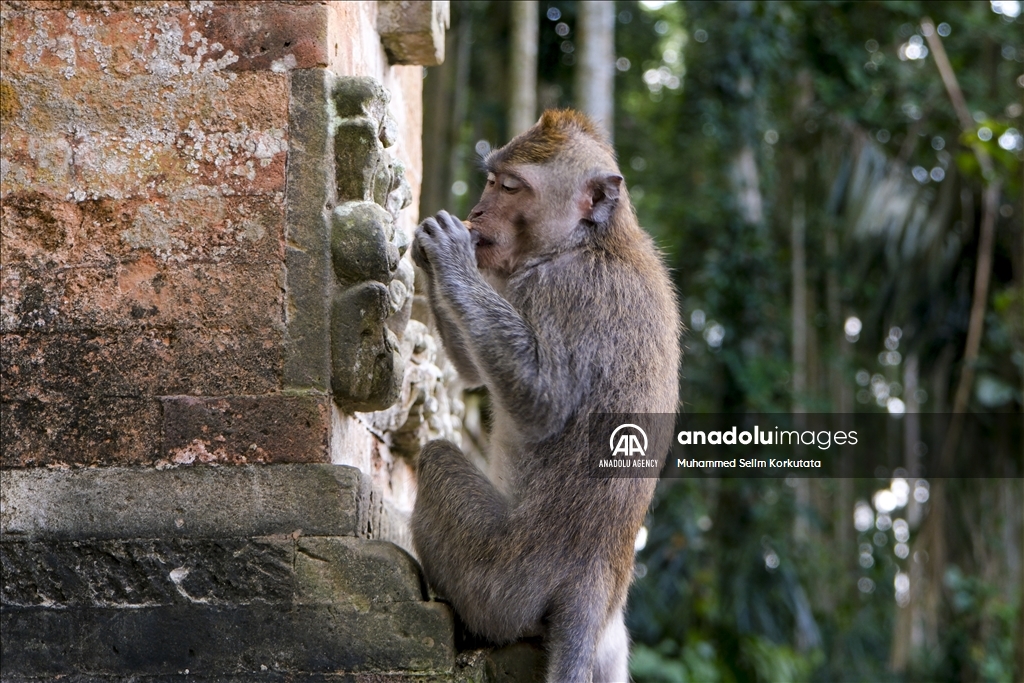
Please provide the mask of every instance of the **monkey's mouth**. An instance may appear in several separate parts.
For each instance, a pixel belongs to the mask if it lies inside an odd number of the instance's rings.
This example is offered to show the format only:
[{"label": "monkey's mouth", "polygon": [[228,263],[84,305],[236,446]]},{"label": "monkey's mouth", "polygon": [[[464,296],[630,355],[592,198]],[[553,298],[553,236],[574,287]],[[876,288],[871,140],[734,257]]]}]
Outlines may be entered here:
[{"label": "monkey's mouth", "polygon": [[495,242],[478,231],[474,230],[472,232],[474,239],[474,243],[477,248],[484,248],[488,247],[493,246]]}]

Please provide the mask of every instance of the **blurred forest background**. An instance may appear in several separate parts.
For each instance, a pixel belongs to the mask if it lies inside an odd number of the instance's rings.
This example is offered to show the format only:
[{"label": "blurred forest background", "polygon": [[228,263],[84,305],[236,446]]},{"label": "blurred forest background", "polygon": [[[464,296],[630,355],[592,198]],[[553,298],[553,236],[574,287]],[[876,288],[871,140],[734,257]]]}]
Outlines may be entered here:
[{"label": "blurred forest background", "polygon": [[[963,415],[1021,414],[1024,392],[1024,212],[1021,193],[1024,150],[1024,19],[1019,1],[923,2],[908,0],[858,2],[453,2],[446,61],[425,75],[423,217],[444,208],[464,217],[480,195],[480,158],[530,124],[544,107],[578,106],[608,123],[641,224],[654,235],[675,275],[687,329],[681,384],[682,411],[713,413],[888,412],[901,433],[908,469],[881,470],[873,480],[663,480],[650,516],[630,600],[629,625],[634,641],[631,671],[637,682],[844,681],[1024,681],[1024,490],[1020,433],[966,444],[976,459],[1001,459],[1004,479],[928,480],[913,472],[915,414],[949,413],[947,441],[955,444]],[[486,421],[467,420],[470,440],[486,441]],[[467,406],[486,411],[486,396],[467,396]]]}]

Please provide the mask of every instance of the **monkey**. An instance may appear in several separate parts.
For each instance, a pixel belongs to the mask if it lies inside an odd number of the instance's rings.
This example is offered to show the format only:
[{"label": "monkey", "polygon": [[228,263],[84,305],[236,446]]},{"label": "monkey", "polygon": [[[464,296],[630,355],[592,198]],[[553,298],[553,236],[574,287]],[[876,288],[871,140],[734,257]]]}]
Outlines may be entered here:
[{"label": "monkey", "polygon": [[[488,389],[494,415],[486,473],[449,441],[435,440],[424,445],[418,459],[418,490],[411,521],[413,544],[428,582],[447,600],[469,630],[498,645],[540,633],[546,650],[548,683],[627,682],[629,641],[624,619],[626,595],[634,573],[634,544],[653,495],[657,477],[596,478],[591,474],[587,424],[589,415],[616,413],[676,413],[681,327],[674,287],[659,251],[638,222],[611,145],[593,120],[573,110],[548,110],[535,125],[486,157],[487,185],[465,224],[443,211],[419,224],[411,252],[425,278],[430,308],[444,348],[464,381]],[[658,442],[667,451],[668,435]]]}]

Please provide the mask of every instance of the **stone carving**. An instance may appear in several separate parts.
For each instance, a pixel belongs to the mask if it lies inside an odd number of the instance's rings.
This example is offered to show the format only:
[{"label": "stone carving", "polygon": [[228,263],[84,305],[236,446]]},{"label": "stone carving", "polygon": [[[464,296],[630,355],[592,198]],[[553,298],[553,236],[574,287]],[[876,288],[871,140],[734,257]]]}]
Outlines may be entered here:
[{"label": "stone carving", "polygon": [[380,83],[371,78],[338,78],[332,93],[336,193],[339,203],[331,213],[331,250],[336,286],[331,305],[331,370],[334,399],[345,411],[373,411],[390,407],[400,396],[404,365],[399,342],[411,312],[412,266],[400,266],[409,243],[407,235],[394,227],[398,213],[412,201],[402,165],[393,159],[388,149],[395,144],[397,126],[386,110],[390,96]]},{"label": "stone carving", "polygon": [[391,215],[380,206],[371,202],[351,201],[336,207],[332,214],[332,226],[331,243],[333,267],[339,282],[349,284],[366,280],[374,280],[387,284],[395,275],[403,250],[395,241],[395,228]]},{"label": "stone carving", "polygon": [[414,458],[427,440],[438,438],[445,438],[459,443],[461,439],[461,417],[464,411],[457,373],[424,323],[417,320],[409,320],[402,343],[402,354],[407,361],[398,401],[388,409],[364,416],[367,422],[377,431],[389,435],[389,445],[393,454]]},{"label": "stone carving", "polygon": [[384,324],[390,312],[390,296],[387,287],[378,282],[368,281],[335,292],[331,312],[332,382],[335,400],[342,408],[354,410],[378,410],[388,407],[398,399],[402,376],[402,362],[397,336]]},{"label": "stone carving", "polygon": [[423,443],[432,438],[459,439],[463,409],[455,371],[424,324],[411,318],[415,295],[415,271],[407,255],[409,236],[395,225],[399,212],[410,204],[412,194],[402,165],[393,159],[389,150],[395,143],[397,126],[386,110],[390,95],[377,81],[369,78],[339,78],[333,88],[334,115],[332,124],[337,204],[331,213],[331,253],[336,285],[331,304],[331,362],[334,400],[346,412],[362,412],[362,419],[387,443],[393,453],[414,459]]}]

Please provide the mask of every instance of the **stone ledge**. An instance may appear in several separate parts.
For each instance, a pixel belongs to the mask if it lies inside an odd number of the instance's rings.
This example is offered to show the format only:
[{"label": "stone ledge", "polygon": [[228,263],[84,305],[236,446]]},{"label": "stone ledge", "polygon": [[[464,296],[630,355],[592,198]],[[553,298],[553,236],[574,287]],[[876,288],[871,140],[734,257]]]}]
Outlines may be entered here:
[{"label": "stone ledge", "polygon": [[388,542],[345,537],[268,537],[244,539],[162,539],[55,541],[3,540],[0,544],[1,595],[3,607],[43,607],[52,609],[101,608],[132,609],[173,605],[326,604],[348,605],[365,610],[381,605],[400,602],[424,602],[427,589],[418,565],[410,555]]},{"label": "stone ledge", "polygon": [[[71,674],[60,678],[61,683],[491,683],[476,669],[469,671],[456,670],[455,674],[407,674],[390,672],[358,673],[297,673],[272,671],[234,675],[195,675],[190,672],[170,675],[143,676],[135,675],[103,675]],[[0,679],[1,683],[37,683],[53,681],[51,676],[38,677],[12,676],[2,672]]]},{"label": "stone ledge", "polygon": [[402,0],[380,1],[377,28],[391,64],[414,64],[428,66],[441,64],[445,58],[445,31],[450,22],[449,2],[445,0],[429,2]]},{"label": "stone ledge", "polygon": [[9,540],[15,537],[34,539],[62,539],[229,538],[282,535],[298,532],[307,536],[368,536],[372,529],[382,527],[380,505],[372,505],[370,480],[355,468],[324,464],[282,464],[259,466],[194,466],[160,470],[148,468],[97,468],[60,470],[6,469],[0,477],[0,532]]},{"label": "stone ledge", "polygon": [[247,672],[332,673],[380,672],[385,673],[450,674],[454,667],[453,623],[450,609],[445,604],[403,602],[377,606],[371,612],[345,605],[264,605],[230,606],[185,605],[132,609],[56,609],[7,607],[0,616],[0,627],[5,634],[20,634],[20,638],[5,637],[2,678],[5,682],[16,676],[52,677],[74,674],[100,676],[175,676],[187,672],[202,676],[233,675],[248,678]]}]

